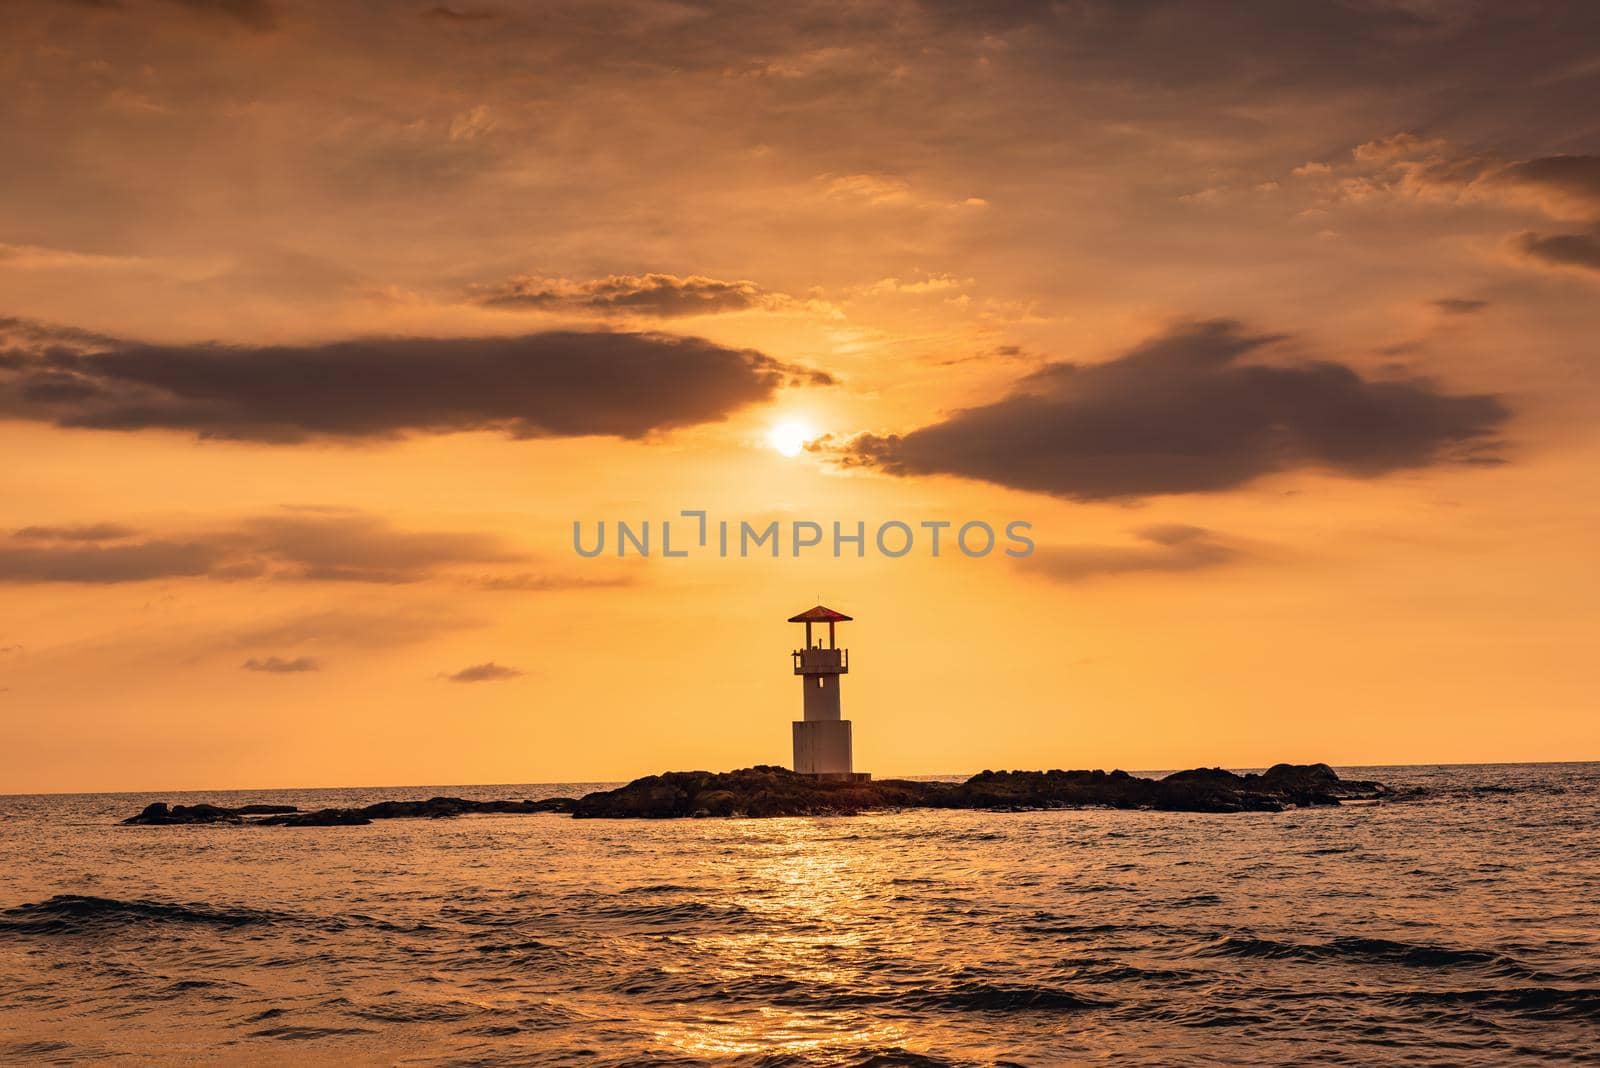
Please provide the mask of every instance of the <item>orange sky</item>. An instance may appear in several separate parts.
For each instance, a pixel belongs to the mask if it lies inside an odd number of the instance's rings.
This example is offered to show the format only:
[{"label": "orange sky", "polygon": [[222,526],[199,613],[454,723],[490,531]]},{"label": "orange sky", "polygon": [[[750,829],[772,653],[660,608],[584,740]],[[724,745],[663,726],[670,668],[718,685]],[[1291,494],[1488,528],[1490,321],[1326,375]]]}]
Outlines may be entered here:
[{"label": "orange sky", "polygon": [[[1592,8],[1384,0],[1320,6],[1145,2],[964,8],[932,2],[748,7],[678,3],[315,5],[278,0],[15,4],[0,55],[0,692],[0,792],[618,779],[673,768],[785,763],[798,700],[787,617],[819,599],[845,612],[857,766],[881,775],[1019,768],[1600,759],[1593,678],[1600,249],[1599,36]],[[571,551],[572,521],[663,520],[691,507],[735,521],[1031,521],[1033,557],[583,559]],[[768,440],[786,422],[819,440],[791,458]]]}]

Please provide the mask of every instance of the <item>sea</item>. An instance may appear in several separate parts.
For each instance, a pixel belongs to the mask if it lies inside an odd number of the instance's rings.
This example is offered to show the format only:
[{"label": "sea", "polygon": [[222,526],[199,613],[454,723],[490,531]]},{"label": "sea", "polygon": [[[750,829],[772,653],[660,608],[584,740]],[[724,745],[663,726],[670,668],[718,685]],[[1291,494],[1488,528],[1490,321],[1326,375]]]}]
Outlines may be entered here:
[{"label": "sea", "polygon": [[1022,812],[912,811],[830,818],[591,822],[548,814],[381,821],[361,828],[119,827],[149,802],[288,803],[311,809],[444,794],[484,799],[574,795],[609,783],[0,797],[0,1064],[522,1065],[1410,1064],[1496,1065],[1600,1061],[1600,763],[1531,765],[1339,768],[1340,774],[1425,790],[1414,800],[1230,816],[1090,809]]}]

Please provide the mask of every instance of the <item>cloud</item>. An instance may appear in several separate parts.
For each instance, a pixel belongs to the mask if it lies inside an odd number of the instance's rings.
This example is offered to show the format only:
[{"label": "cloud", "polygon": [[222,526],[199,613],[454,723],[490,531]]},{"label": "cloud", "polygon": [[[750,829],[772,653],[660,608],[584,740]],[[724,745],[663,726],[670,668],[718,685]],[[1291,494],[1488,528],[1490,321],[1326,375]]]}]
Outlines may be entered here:
[{"label": "cloud", "polygon": [[57,426],[129,431],[166,428],[208,437],[282,444],[322,438],[378,439],[490,429],[518,438],[601,435],[635,439],[655,431],[720,420],[733,411],[768,398],[782,386],[830,384],[827,374],[778,362],[750,349],[732,349],[695,337],[648,333],[558,331],[509,337],[463,338],[372,338],[295,346],[149,345],[0,320],[0,416],[50,422]]},{"label": "cloud", "polygon": [[1468,315],[1475,314],[1484,310],[1490,306],[1490,301],[1475,299],[1449,298],[1441,298],[1431,302],[1435,308],[1447,315]]},{"label": "cloud", "polygon": [[726,281],[698,275],[683,277],[670,274],[651,273],[640,276],[616,275],[585,281],[522,275],[479,295],[480,304],[497,307],[611,314],[630,314],[666,318],[758,310],[782,310],[803,305],[789,295],[770,291],[749,280]]},{"label": "cloud", "polygon": [[496,591],[529,592],[548,592],[581,589],[612,588],[635,585],[637,580],[631,575],[616,575],[593,577],[553,574],[528,573],[505,575],[484,575],[475,582],[478,589]]},{"label": "cloud", "polygon": [[206,575],[217,566],[220,558],[216,548],[201,542],[180,542],[156,540],[131,544],[104,546],[100,545],[0,546],[0,582],[38,583],[42,582],[114,583]]},{"label": "cloud", "polygon": [[990,202],[982,197],[923,193],[904,178],[892,174],[860,173],[840,175],[829,173],[813,178],[813,184],[822,199],[852,208],[885,209],[914,209],[922,211],[953,211],[971,212],[989,208]]},{"label": "cloud", "polygon": [[1352,150],[1352,156],[1355,160],[1366,163],[1379,163],[1401,158],[1407,158],[1435,151],[1445,145],[1441,139],[1425,139],[1412,132],[1402,131],[1361,144]]},{"label": "cloud", "polygon": [[1140,544],[1129,546],[1042,546],[1018,562],[1019,566],[1058,581],[1069,582],[1116,574],[1159,572],[1185,572],[1218,567],[1235,561],[1243,555],[1242,550],[1211,531],[1197,526],[1171,524],[1144,527],[1134,533]]},{"label": "cloud", "polygon": [[288,648],[339,648],[381,650],[422,643],[447,634],[483,627],[484,620],[457,614],[455,604],[449,601],[430,605],[409,601],[376,609],[369,607],[324,609],[298,613],[242,627],[222,636],[221,646],[239,651],[265,647]]},{"label": "cloud", "polygon": [[119,270],[145,268],[157,262],[143,257],[97,254],[33,245],[17,245],[0,243],[0,267],[27,270],[81,269],[88,270]]},{"label": "cloud", "polygon": [[[526,557],[493,536],[481,533],[402,530],[379,517],[361,513],[258,515],[213,530],[137,539],[132,528],[110,523],[78,527],[25,527],[12,538],[25,544],[0,543],[0,582],[27,583],[53,582],[116,583],[203,576],[218,580],[267,579],[302,581],[350,581],[395,584],[420,582],[457,566],[523,562]],[[86,532],[98,535],[94,540],[80,536]]]},{"label": "cloud", "polygon": [[1442,138],[1425,138],[1408,131],[1369,141],[1353,149],[1349,160],[1335,164],[1308,163],[1290,172],[1297,176],[1320,175],[1335,176],[1336,199],[1348,202],[1372,201],[1382,197],[1460,204],[1487,203],[1530,209],[1555,218],[1600,221],[1600,155],[1556,155],[1517,160],[1491,154],[1464,153]]},{"label": "cloud", "polygon": [[832,199],[863,201],[872,205],[899,205],[912,203],[914,199],[910,185],[905,179],[896,176],[876,174],[851,174],[841,176],[825,175],[816,180],[822,185],[823,195]]},{"label": "cloud", "polygon": [[904,476],[948,474],[1076,500],[1101,500],[1229,490],[1275,472],[1314,468],[1364,478],[1456,459],[1488,462],[1494,434],[1510,414],[1496,396],[1446,394],[1425,379],[1370,381],[1343,364],[1329,361],[1283,365],[1240,362],[1243,357],[1265,354],[1282,337],[1248,333],[1237,321],[1217,320],[1181,325],[1109,362],[1095,365],[1052,363],[1021,380],[1010,395],[995,403],[955,412],[943,421],[900,435],[861,435],[842,446],[841,462]]},{"label": "cloud", "polygon": [[526,672],[491,661],[469,666],[452,673],[441,675],[445,680],[458,683],[469,683],[507,680],[524,676]]},{"label": "cloud", "polygon": [[218,540],[224,544],[237,544],[245,556],[278,577],[320,580],[402,583],[418,581],[449,565],[521,561],[525,555],[510,550],[495,536],[469,532],[423,532],[399,530],[379,517],[358,513],[343,515],[293,515],[257,517],[246,521],[237,531],[223,533]]},{"label": "cloud", "polygon": [[[1366,143],[1353,151],[1359,173],[1342,178],[1337,189],[1340,199],[1355,202],[1387,196],[1456,204],[1487,203],[1509,208],[1535,211],[1553,219],[1600,222],[1600,155],[1557,155],[1510,161],[1492,156],[1452,153],[1447,143],[1404,133]],[[1526,231],[1508,238],[1514,258],[1539,267],[1600,272],[1600,225],[1585,232],[1548,234]],[[1447,314],[1466,314],[1483,309],[1485,301],[1438,300],[1432,303]]]},{"label": "cloud", "polygon": [[17,530],[13,536],[19,539],[42,541],[80,541],[94,542],[125,539],[139,533],[136,529],[116,523],[94,523],[82,525],[62,526],[30,526]]},{"label": "cloud", "polygon": [[273,6],[264,0],[168,0],[172,3],[200,13],[231,19],[258,30],[268,30],[274,28],[276,21]]},{"label": "cloud", "polygon": [[1512,240],[1513,249],[1522,256],[1543,266],[1600,273],[1600,230],[1585,233],[1559,234],[1547,236],[1525,231]]},{"label": "cloud", "polygon": [[887,294],[922,294],[957,291],[972,285],[973,279],[961,279],[946,273],[929,274],[923,278],[906,280],[896,277],[885,277],[874,283],[857,288],[855,292],[860,295],[871,296]]},{"label": "cloud", "polygon": [[263,658],[250,657],[241,666],[245,670],[275,674],[303,673],[321,670],[321,663],[314,658],[307,656],[298,656],[290,658],[275,656],[270,656]]},{"label": "cloud", "polygon": [[452,141],[468,141],[487,135],[495,130],[497,122],[486,105],[479,104],[460,113],[452,118],[448,131],[448,138]]},{"label": "cloud", "polygon": [[1488,179],[1494,184],[1537,194],[1545,211],[1559,217],[1600,217],[1600,156],[1574,155],[1560,155],[1533,159],[1511,164],[1492,173]]},{"label": "cloud", "polygon": [[[180,7],[205,16],[211,16],[238,23],[262,32],[276,27],[276,14],[272,5],[265,0],[165,0],[170,5]],[[76,6],[89,9],[120,10],[125,7],[121,0],[73,0]]]},{"label": "cloud", "polygon": [[502,17],[500,12],[483,9],[454,8],[447,5],[439,5],[422,11],[421,15],[423,19],[462,23],[492,21]]}]

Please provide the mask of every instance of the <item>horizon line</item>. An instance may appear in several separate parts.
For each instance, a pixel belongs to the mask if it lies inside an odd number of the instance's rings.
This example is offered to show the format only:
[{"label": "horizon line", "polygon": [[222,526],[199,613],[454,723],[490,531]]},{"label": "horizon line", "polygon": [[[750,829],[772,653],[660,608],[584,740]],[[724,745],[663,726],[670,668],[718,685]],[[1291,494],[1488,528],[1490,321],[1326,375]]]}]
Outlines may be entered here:
[{"label": "horizon line", "polygon": [[[624,785],[650,775],[623,779],[584,779],[518,782],[377,784],[303,786],[175,788],[171,787],[118,790],[62,790],[19,793],[0,793],[0,799],[11,798],[79,796],[122,796],[167,793],[175,794],[312,791],[441,788],[480,788],[494,786]],[[1539,760],[1384,763],[1340,763],[1322,762],[1335,769],[1506,767],[1534,765],[1600,764],[1600,758],[1572,760]],[[880,777],[877,781],[908,779],[970,778],[979,771],[965,773],[953,772],[900,774]],[[1139,777],[1172,774],[1185,768],[1129,769],[1112,768]],[[1193,767],[1218,767],[1231,772],[1257,772],[1274,765],[1250,765],[1228,766],[1213,764]],[[1103,771],[1108,769],[1036,769],[1043,770]],[[708,770],[703,768],[687,768],[680,771],[689,772]],[[655,775],[677,773],[665,771],[650,774]]]}]

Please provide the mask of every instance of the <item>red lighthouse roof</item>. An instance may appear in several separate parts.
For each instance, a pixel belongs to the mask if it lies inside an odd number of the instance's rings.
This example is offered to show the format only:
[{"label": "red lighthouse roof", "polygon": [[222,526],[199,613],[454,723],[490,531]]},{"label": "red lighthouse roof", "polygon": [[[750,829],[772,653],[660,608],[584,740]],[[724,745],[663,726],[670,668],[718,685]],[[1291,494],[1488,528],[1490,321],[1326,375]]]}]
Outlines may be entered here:
[{"label": "red lighthouse roof", "polygon": [[799,623],[852,621],[852,617],[833,610],[819,604],[810,609],[789,618],[789,622]]}]

